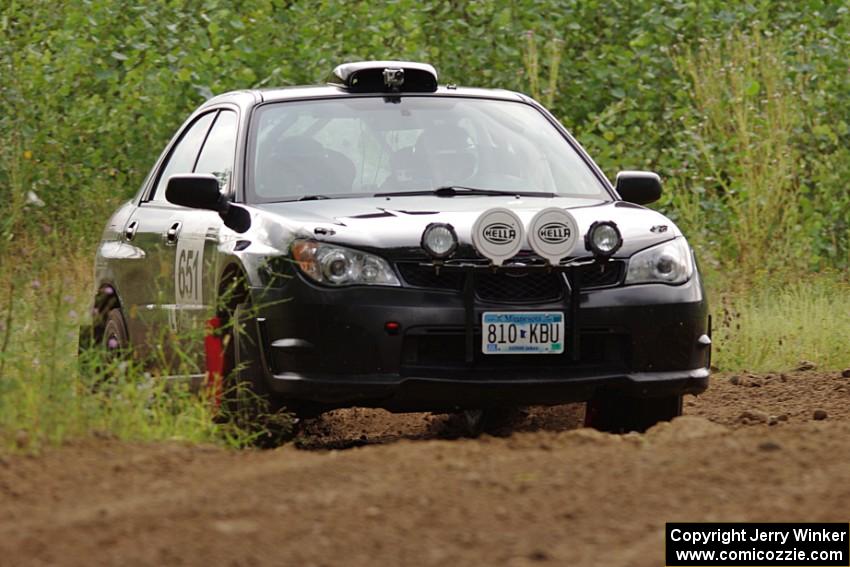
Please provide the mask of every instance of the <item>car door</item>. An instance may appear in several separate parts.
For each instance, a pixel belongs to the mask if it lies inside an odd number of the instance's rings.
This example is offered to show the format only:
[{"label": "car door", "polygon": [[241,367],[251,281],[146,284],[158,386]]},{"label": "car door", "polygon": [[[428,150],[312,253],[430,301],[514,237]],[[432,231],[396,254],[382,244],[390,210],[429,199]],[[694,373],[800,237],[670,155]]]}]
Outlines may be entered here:
[{"label": "car door", "polygon": [[170,373],[179,371],[173,367],[179,358],[174,348],[174,335],[177,330],[177,317],[175,295],[175,271],[176,251],[184,226],[194,212],[167,202],[165,192],[168,179],[173,175],[192,172],[205,139],[218,111],[212,111],[196,118],[191,124],[187,125],[152,179],[151,188],[129,219],[124,232],[126,239],[143,252],[142,258],[121,274],[119,285],[131,343],[137,355],[152,366]]},{"label": "car door", "polygon": [[[207,320],[215,314],[217,297],[216,267],[218,248],[223,222],[217,212],[203,210],[195,210],[185,216],[175,251],[176,258],[174,288],[178,316],[177,325],[178,335],[181,342],[181,353],[186,357],[186,361],[198,368],[203,368],[204,354],[202,338],[206,329]],[[235,111],[223,109],[218,114],[206,138],[194,169],[194,173],[211,174],[217,177],[223,194],[229,193],[235,157],[238,122],[238,117]]]}]

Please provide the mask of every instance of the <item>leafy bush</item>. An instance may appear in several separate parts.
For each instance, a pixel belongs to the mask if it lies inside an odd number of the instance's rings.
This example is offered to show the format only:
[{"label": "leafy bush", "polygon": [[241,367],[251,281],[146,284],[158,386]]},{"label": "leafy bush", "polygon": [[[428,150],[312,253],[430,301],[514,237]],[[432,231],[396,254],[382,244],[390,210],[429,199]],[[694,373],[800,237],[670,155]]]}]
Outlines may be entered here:
[{"label": "leafy bush", "polygon": [[[136,190],[170,135],[189,112],[211,94],[238,88],[320,82],[339,61],[372,58],[409,58],[435,62],[445,81],[534,91],[575,132],[608,173],[627,167],[657,169],[678,193],[690,192],[680,199],[672,192],[661,206],[687,223],[695,211],[677,211],[696,201],[712,227],[720,219],[735,241],[753,236],[737,230],[733,215],[766,212],[774,205],[744,198],[739,211],[726,197],[729,189],[751,193],[750,178],[739,175],[766,156],[754,153],[741,162],[742,140],[714,147],[706,135],[722,136],[733,122],[711,119],[696,138],[705,108],[695,78],[734,78],[718,66],[727,53],[749,49],[734,42],[766,37],[775,61],[773,79],[786,104],[799,102],[791,132],[783,132],[799,161],[792,184],[799,210],[796,221],[789,220],[794,238],[804,240],[809,266],[848,266],[848,198],[843,182],[848,171],[848,76],[845,56],[850,45],[850,13],[842,3],[818,0],[731,4],[717,0],[656,3],[649,0],[520,0],[512,3],[387,1],[360,4],[215,0],[187,3],[143,2],[133,6],[106,0],[64,3],[36,0],[5,3],[0,12],[0,108],[0,227],[7,241],[14,234],[34,238],[55,229],[89,244],[99,232],[105,212]],[[745,64],[736,76],[752,103],[760,101],[767,87],[754,74],[766,69]],[[725,263],[741,244],[723,247],[717,262]],[[707,244],[714,240],[710,231],[702,229]],[[731,98],[717,112],[736,106]],[[696,58],[689,64],[681,60],[689,53]],[[732,86],[718,81],[717,90]]]}]

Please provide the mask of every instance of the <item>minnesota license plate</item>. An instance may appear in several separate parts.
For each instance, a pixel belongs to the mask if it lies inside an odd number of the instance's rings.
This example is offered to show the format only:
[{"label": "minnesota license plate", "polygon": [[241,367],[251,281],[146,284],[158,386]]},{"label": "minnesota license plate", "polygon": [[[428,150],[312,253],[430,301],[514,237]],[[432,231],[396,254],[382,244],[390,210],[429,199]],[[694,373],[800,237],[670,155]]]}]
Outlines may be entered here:
[{"label": "minnesota license plate", "polygon": [[560,354],[564,352],[564,339],[565,331],[564,314],[560,312],[484,312],[482,318],[482,353],[487,354]]}]

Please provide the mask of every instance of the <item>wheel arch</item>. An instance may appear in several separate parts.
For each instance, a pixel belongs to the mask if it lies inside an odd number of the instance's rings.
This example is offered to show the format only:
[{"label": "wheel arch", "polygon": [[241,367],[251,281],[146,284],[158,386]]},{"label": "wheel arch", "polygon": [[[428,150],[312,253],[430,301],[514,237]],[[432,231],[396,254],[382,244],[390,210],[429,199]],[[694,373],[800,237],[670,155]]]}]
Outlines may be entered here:
[{"label": "wheel arch", "polygon": [[248,277],[247,272],[241,262],[234,258],[224,264],[216,283],[216,311],[218,315],[226,315],[230,309],[250,295],[250,281]]}]

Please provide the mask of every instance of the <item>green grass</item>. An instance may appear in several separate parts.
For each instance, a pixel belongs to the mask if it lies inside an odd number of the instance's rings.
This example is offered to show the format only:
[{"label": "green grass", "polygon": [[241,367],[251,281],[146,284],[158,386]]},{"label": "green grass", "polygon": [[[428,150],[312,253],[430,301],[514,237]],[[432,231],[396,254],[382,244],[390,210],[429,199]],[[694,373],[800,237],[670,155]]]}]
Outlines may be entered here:
[{"label": "green grass", "polygon": [[75,273],[46,265],[43,259],[56,257],[45,253],[44,258],[30,259],[25,267],[0,274],[0,447],[33,450],[68,439],[93,435],[107,435],[128,440],[182,440],[192,442],[211,442],[231,446],[240,446],[250,443],[255,433],[237,426],[231,421],[216,420],[212,404],[204,396],[191,393],[186,386],[155,379],[138,365],[89,359],[90,367],[100,367],[98,371],[80,372],[77,354],[79,324],[85,321],[90,307],[90,278],[87,260],[62,262]]},{"label": "green grass", "polygon": [[850,283],[839,274],[808,275],[794,282],[766,282],[741,290],[714,293],[712,310],[714,317],[714,364],[721,370],[781,371],[795,368],[801,360],[813,361],[822,369],[840,369],[850,367]]}]

